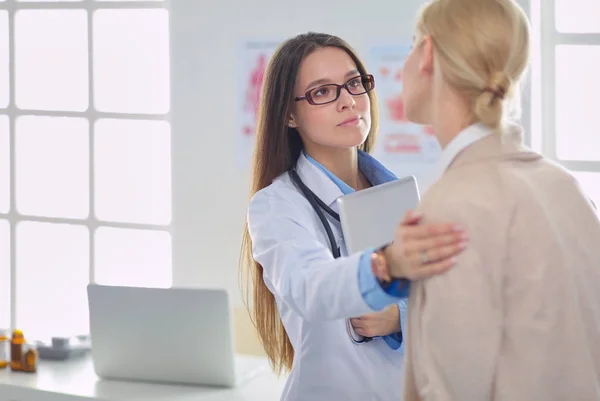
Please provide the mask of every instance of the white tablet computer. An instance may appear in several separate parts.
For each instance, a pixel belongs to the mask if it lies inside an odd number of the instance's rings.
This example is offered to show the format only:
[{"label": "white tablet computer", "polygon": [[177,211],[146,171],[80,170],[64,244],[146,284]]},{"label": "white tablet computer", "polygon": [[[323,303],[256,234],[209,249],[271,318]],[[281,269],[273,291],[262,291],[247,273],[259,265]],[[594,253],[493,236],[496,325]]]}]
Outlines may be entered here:
[{"label": "white tablet computer", "polygon": [[413,175],[397,180],[343,196],[338,201],[339,205],[341,225],[347,248],[350,254],[369,248],[377,248],[392,241],[398,225],[407,211],[415,209],[418,205],[420,198],[416,179]]}]

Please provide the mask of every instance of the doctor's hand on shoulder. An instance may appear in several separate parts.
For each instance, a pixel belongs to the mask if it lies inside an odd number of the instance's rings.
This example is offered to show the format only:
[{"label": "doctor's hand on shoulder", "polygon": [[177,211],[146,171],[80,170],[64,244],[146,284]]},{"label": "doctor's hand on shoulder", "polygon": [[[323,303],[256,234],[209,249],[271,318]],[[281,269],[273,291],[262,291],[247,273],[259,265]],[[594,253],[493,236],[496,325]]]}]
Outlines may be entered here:
[{"label": "doctor's hand on shoulder", "polygon": [[[456,264],[456,257],[468,247],[469,237],[462,227],[454,224],[420,224],[423,215],[416,212],[408,212],[396,231],[394,241],[374,254],[374,273],[379,280],[385,282],[394,279],[420,280],[446,272]],[[377,262],[382,255],[385,262]]]},{"label": "doctor's hand on shoulder", "polygon": [[[423,217],[420,213],[408,212],[398,228],[393,242],[374,254],[374,260],[372,264],[375,276],[383,282],[399,279],[418,280],[444,273],[456,264],[456,256],[464,250],[468,243],[468,236],[461,227],[453,224],[420,224]],[[383,310],[351,319],[350,321],[356,333],[366,337],[385,336],[401,331],[400,322],[400,312],[396,303]],[[380,255],[386,261],[381,263]]]}]

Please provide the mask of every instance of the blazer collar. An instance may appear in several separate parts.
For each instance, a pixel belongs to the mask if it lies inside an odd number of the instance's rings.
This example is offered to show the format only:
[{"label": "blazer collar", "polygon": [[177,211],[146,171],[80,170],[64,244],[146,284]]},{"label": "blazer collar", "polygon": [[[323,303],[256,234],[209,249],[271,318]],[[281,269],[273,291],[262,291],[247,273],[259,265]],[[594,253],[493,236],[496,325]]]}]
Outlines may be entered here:
[{"label": "blazer collar", "polygon": [[448,165],[448,170],[457,168],[462,166],[489,160],[518,160],[527,161],[540,159],[542,156],[532,151],[523,144],[523,130],[521,126],[514,124],[507,126],[503,133],[494,132],[479,140],[475,141],[456,155],[452,162]]},{"label": "blazer collar", "polygon": [[468,127],[462,131],[444,148],[438,160],[435,165],[435,172],[436,178],[440,178],[449,167],[460,153],[474,143],[488,136],[492,133],[492,130],[482,124],[477,123]]}]

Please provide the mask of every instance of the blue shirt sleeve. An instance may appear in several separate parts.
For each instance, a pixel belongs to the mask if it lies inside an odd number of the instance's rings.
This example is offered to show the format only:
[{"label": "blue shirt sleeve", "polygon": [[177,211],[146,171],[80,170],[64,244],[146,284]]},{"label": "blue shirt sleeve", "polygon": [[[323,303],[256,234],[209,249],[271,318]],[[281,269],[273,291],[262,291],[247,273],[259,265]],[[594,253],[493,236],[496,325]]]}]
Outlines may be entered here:
[{"label": "blue shirt sleeve", "polygon": [[[409,282],[406,280],[396,280],[386,287],[382,287],[378,280],[374,275],[371,268],[371,256],[374,250],[367,250],[361,257],[359,264],[358,275],[360,291],[366,303],[372,308],[376,310],[381,310],[393,303],[397,303],[400,314],[400,324],[401,328],[405,327],[406,320],[407,306],[406,299],[409,293]],[[389,347],[402,353],[404,352],[402,331],[382,337]],[[399,300],[397,298],[404,298]]]},{"label": "blue shirt sleeve", "polygon": [[400,314],[400,323],[401,331],[396,333],[391,334],[383,337],[384,340],[390,348],[394,350],[399,352],[400,354],[404,354],[404,347],[402,330],[406,327],[407,307],[407,299],[403,299],[397,302]]},{"label": "blue shirt sleeve", "polygon": [[358,272],[359,288],[364,300],[369,306],[375,310],[379,310],[383,309],[389,305],[398,302],[399,299],[408,298],[409,292],[409,281],[405,280],[395,280],[390,284],[383,287],[373,273],[371,267],[371,256],[374,250],[366,250],[360,258]]}]

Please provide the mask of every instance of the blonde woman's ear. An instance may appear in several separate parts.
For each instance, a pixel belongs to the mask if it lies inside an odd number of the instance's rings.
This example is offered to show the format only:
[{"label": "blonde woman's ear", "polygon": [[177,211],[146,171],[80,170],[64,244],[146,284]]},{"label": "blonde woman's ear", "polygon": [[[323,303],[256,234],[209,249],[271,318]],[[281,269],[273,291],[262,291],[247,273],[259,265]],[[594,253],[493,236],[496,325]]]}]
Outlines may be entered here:
[{"label": "blonde woman's ear", "polygon": [[422,53],[420,69],[422,73],[431,74],[433,73],[434,62],[433,60],[434,56],[433,47],[433,43],[430,35],[426,35],[422,40]]}]

